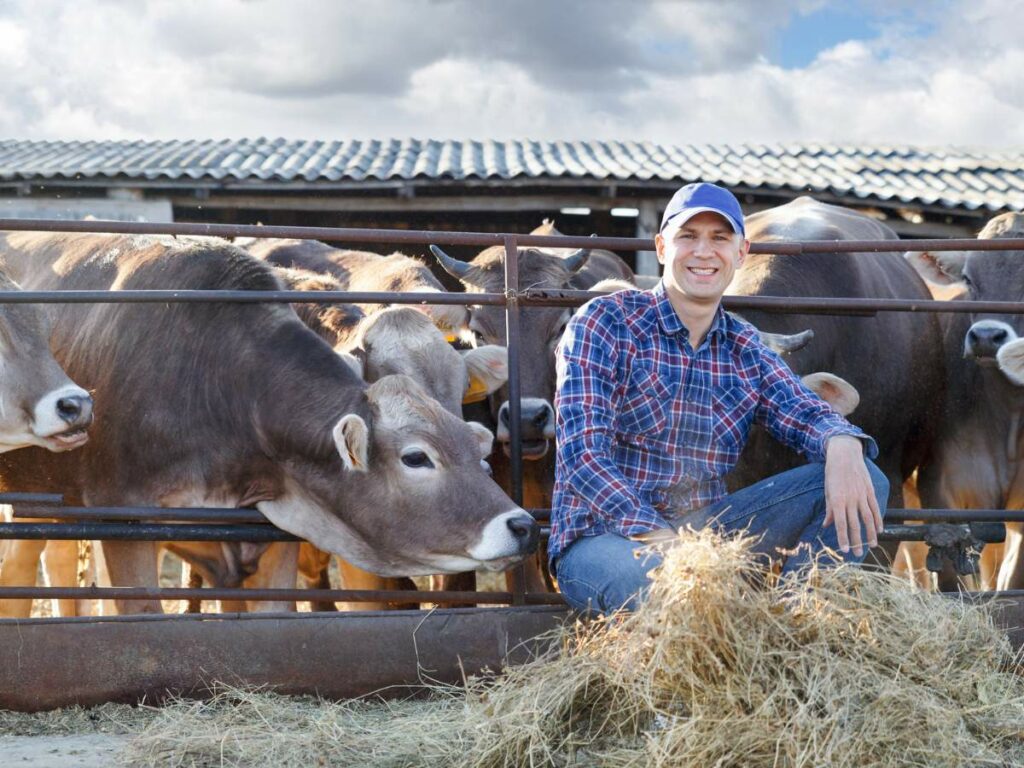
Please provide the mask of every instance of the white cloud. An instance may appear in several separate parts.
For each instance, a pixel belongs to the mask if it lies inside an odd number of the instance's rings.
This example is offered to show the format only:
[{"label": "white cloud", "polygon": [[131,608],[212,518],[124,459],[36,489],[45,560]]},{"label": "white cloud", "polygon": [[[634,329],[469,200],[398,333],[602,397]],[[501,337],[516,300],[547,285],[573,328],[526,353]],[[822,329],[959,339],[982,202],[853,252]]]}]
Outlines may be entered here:
[{"label": "white cloud", "polygon": [[822,0],[600,0],[515,0],[482,3],[469,0],[204,0],[155,0],[149,3],[26,1],[0,4],[1,135],[28,138],[158,138],[267,136],[326,137],[622,138],[673,143],[809,141],[895,142],[926,144],[1024,145],[1024,43],[1011,20],[1022,17],[1023,0],[956,0],[928,5],[936,16],[926,37],[909,26],[890,24],[876,40],[850,40],[823,51],[806,67],[785,70],[767,60],[775,38],[794,15],[815,11]]}]

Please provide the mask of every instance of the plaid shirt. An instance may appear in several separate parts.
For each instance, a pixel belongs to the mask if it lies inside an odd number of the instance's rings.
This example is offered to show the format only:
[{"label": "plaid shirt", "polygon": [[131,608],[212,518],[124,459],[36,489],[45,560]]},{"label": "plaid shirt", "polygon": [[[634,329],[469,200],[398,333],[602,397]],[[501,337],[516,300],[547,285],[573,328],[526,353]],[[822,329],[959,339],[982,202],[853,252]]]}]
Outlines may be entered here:
[{"label": "plaid shirt", "polygon": [[669,525],[664,515],[699,508],[725,496],[724,476],[735,466],[753,422],[763,425],[775,438],[816,462],[824,461],[827,439],[842,433],[864,438],[870,458],[877,456],[877,445],[805,386],[776,353],[763,346],[756,328],[719,308],[705,340],[697,350],[690,348],[689,335],[660,283],[652,291],[624,291],[589,301],[571,319],[557,349],[556,439],[557,451],[549,553],[552,562],[578,537],[613,532],[626,537]]}]

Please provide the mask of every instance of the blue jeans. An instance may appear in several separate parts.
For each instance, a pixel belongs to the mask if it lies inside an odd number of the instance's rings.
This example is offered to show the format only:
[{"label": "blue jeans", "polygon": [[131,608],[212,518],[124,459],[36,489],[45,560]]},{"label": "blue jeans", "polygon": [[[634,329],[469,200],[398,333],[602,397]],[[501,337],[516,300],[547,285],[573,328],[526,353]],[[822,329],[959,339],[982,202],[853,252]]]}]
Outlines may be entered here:
[{"label": "blue jeans", "polygon": [[[675,520],[681,526],[699,529],[710,526],[723,535],[745,532],[755,538],[754,551],[772,560],[780,559],[780,550],[798,550],[784,559],[782,577],[796,573],[821,555],[826,548],[835,551],[844,562],[861,562],[867,554],[866,542],[861,556],[840,552],[834,524],[825,528],[824,464],[815,462],[766,479],[727,496],[713,504],[683,515]],[[660,563],[660,557],[653,553],[638,557],[633,554],[645,545],[612,533],[577,538],[556,562],[558,586],[572,608],[590,614],[606,614],[624,607],[633,610],[649,584],[648,572]],[[889,488],[885,475],[870,461],[866,461],[880,510],[884,516]]]}]

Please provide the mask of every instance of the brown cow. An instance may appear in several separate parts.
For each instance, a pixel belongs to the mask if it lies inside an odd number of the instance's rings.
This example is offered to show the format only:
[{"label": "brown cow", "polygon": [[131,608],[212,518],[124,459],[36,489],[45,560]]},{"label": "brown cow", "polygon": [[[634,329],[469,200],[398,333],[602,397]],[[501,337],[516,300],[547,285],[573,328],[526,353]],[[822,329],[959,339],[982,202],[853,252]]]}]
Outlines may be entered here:
[{"label": "brown cow", "polygon": [[[1024,509],[1024,338],[1022,316],[981,313],[942,315],[947,391],[934,449],[928,462],[918,471],[918,487],[924,507],[1011,509]],[[1020,301],[1024,293],[1024,254],[1021,250],[907,253],[908,260],[929,280],[967,294],[955,297],[978,301]],[[982,560],[982,587],[1004,590],[1024,588],[1024,524],[1008,523],[1002,563],[998,562],[999,545],[986,547]],[[1009,212],[991,219],[978,235],[979,239],[1024,238],[1024,215]],[[941,586],[950,587],[948,578]]]},{"label": "brown cow", "polygon": [[[340,250],[316,241],[266,238],[247,244],[246,248],[254,256],[276,266],[302,269],[335,277],[342,290],[358,292],[392,292],[445,293],[445,288],[424,263],[415,258],[396,252],[386,256],[366,251]],[[461,305],[429,304],[418,308],[429,316],[440,329],[458,332],[465,327],[466,311]],[[372,314],[387,305],[360,303],[360,309]]]},{"label": "brown cow", "polygon": [[[387,376],[367,387],[328,345],[303,325],[289,307],[278,304],[66,305],[57,314],[54,335],[59,360],[99,398],[95,436],[87,449],[53,458],[31,450],[2,457],[0,475],[6,488],[60,491],[70,500],[91,504],[257,506],[273,523],[365,568],[388,576],[505,568],[536,547],[537,525],[499,490],[480,465],[484,440],[473,428],[447,412],[406,376]],[[0,244],[11,268],[32,289],[214,289],[281,290],[270,268],[235,247],[151,238],[11,233]],[[105,542],[104,553],[112,584],[156,583],[156,548],[148,544]],[[160,611],[155,601],[143,605],[145,610]],[[296,546],[290,556],[293,575]]]},{"label": "brown cow", "polygon": [[[879,442],[878,465],[890,480],[890,506],[902,506],[902,482],[918,466],[928,447],[941,397],[942,371],[938,321],[932,314],[883,312],[868,317],[769,313],[750,310],[743,315],[758,327],[784,333],[810,328],[815,341],[786,359],[795,372],[829,371],[851,383],[860,394],[860,405],[850,419]],[[931,300],[925,284],[899,254],[885,253],[775,255],[764,253],[749,255],[727,291],[727,295],[905,298]],[[747,234],[754,243],[800,240],[863,240],[898,239],[889,227],[867,216],[805,197],[779,207],[756,213],[746,218]],[[797,460],[794,454],[769,441],[764,433],[754,433],[731,481],[739,487],[792,466]]]}]

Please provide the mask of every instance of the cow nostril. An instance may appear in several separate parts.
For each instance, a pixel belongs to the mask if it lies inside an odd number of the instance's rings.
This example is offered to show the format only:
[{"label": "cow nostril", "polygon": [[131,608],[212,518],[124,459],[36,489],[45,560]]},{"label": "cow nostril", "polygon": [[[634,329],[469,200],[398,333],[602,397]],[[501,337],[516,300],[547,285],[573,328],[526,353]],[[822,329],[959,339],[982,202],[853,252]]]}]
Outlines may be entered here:
[{"label": "cow nostril", "polygon": [[531,420],[531,422],[535,427],[542,428],[547,424],[549,417],[547,408],[542,408],[535,414]]},{"label": "cow nostril", "polygon": [[524,551],[531,552],[535,550],[538,542],[540,529],[537,523],[532,517],[526,516],[518,516],[508,519],[506,522],[507,526],[517,541],[521,542]]},{"label": "cow nostril", "polygon": [[81,398],[77,397],[65,397],[58,400],[56,404],[56,408],[61,418],[68,421],[73,420],[79,416],[82,410],[82,405]]}]

